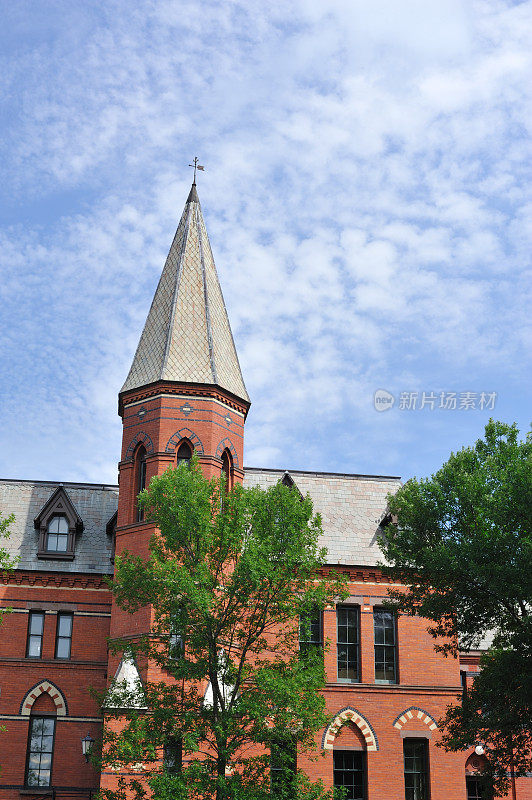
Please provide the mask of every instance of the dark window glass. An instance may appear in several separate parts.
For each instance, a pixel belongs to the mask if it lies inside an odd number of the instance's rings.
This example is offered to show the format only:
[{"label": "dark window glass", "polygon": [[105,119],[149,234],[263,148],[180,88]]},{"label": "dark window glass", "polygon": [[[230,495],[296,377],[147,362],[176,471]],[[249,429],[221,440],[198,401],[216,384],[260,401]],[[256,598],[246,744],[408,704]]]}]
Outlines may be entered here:
[{"label": "dark window glass", "polygon": [[296,744],[292,739],[272,743],[270,760],[271,776],[271,797],[281,800],[290,800],[296,797],[295,777],[297,770],[297,751]]},{"label": "dark window glass", "polygon": [[407,739],[403,740],[404,760],[405,800],[429,800],[428,781],[428,765],[427,740],[423,739]]},{"label": "dark window glass", "polygon": [[321,650],[323,645],[322,632],[322,613],[318,610],[313,610],[312,612],[300,617],[299,630],[299,650],[301,655],[304,656],[312,650],[316,651]]},{"label": "dark window glass", "polygon": [[27,787],[47,787],[51,786],[52,762],[55,727],[55,719],[43,717],[30,717],[30,723],[28,745],[27,762],[25,783]]},{"label": "dark window glass", "polygon": [[396,683],[396,622],[394,614],[392,612],[381,610],[374,610],[374,639],[375,661],[375,681],[378,683]]},{"label": "dark window glass", "polygon": [[175,627],[171,632],[169,636],[168,647],[169,657],[172,659],[176,659],[181,657],[183,653],[184,647],[183,638],[181,633]]},{"label": "dark window glass", "polygon": [[68,523],[65,517],[57,515],[52,517],[48,525],[46,541],[46,550],[49,552],[56,552],[63,553],[68,551],[68,533],[69,532]]},{"label": "dark window glass", "polygon": [[170,774],[179,774],[182,769],[182,739],[178,738],[172,738],[165,743],[163,761],[165,771]]},{"label": "dark window glass", "polygon": [[71,647],[73,620],[73,615],[69,613],[59,613],[57,616],[56,641],[55,650],[55,658],[64,659],[69,659],[71,654]]},{"label": "dark window glass", "polygon": [[467,800],[491,800],[493,797],[493,791],[489,789],[484,785],[481,777],[477,776],[466,776]]},{"label": "dark window glass", "polygon": [[338,681],[351,681],[355,682],[359,680],[359,609],[355,606],[337,606],[337,659]]},{"label": "dark window glass", "polygon": [[[146,451],[144,447],[140,447],[137,453],[137,495],[146,488]],[[144,510],[137,505],[137,522],[143,521],[144,517]]]},{"label": "dark window glass", "polygon": [[221,475],[225,482],[225,485],[223,490],[225,494],[232,489],[232,465],[230,457],[226,450],[222,455],[222,462]]},{"label": "dark window glass", "polygon": [[191,459],[192,455],[192,451],[190,447],[187,442],[182,442],[177,451],[176,458],[176,466],[178,467],[182,464],[188,465]]},{"label": "dark window glass", "polygon": [[346,791],[346,800],[364,800],[366,779],[365,774],[365,754],[361,751],[349,751],[333,750],[333,773],[334,787],[345,787]]},{"label": "dark window glass", "polygon": [[44,623],[44,612],[30,612],[28,626],[27,649],[26,656],[32,658],[41,658],[42,654],[42,650]]}]

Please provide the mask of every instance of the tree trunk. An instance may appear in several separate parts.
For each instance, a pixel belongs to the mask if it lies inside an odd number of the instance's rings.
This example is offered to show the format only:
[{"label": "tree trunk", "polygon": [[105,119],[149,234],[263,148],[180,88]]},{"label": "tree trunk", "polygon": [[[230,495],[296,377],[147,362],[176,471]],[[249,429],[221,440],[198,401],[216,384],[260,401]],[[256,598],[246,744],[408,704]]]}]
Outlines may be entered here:
[{"label": "tree trunk", "polygon": [[511,776],[512,800],[517,800],[516,790],[515,773],[513,754],[512,750],[510,768]]},{"label": "tree trunk", "polygon": [[227,792],[225,786],[226,769],[227,765],[227,759],[225,755],[218,755],[217,760],[217,777],[216,800],[227,800]]}]

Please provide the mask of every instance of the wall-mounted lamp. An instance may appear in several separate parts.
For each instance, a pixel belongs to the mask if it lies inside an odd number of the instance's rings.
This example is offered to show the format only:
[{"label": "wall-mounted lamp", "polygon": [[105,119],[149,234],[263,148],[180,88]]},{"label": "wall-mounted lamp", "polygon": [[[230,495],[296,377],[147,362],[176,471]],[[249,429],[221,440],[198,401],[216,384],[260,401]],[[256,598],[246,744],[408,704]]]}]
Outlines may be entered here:
[{"label": "wall-mounted lamp", "polygon": [[82,752],[85,759],[87,763],[90,757],[93,745],[95,740],[91,737],[89,733],[81,740],[82,748]]},{"label": "wall-mounted lamp", "polygon": [[475,747],[475,754],[479,756],[484,755],[485,751],[484,745],[479,743]]}]

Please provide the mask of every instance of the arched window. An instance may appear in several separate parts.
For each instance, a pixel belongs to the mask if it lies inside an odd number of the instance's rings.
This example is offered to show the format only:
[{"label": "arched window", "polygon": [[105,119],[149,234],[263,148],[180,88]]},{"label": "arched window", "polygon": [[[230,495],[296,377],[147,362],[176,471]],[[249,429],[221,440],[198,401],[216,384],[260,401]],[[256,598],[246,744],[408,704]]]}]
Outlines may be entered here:
[{"label": "arched window", "polygon": [[333,748],[333,781],[334,787],[344,787],[347,791],[346,797],[355,800],[363,800],[366,796],[367,772],[367,748],[365,739],[358,727],[351,723],[347,723],[342,726],[336,735]]},{"label": "arched window", "polygon": [[192,455],[192,449],[190,445],[187,441],[183,441],[180,445],[177,451],[176,456],[176,466],[178,467],[182,464],[189,465]]},{"label": "arched window", "polygon": [[222,465],[221,470],[222,476],[225,481],[225,490],[226,492],[231,490],[233,485],[233,464],[231,456],[228,450],[224,450],[222,457]]},{"label": "arched window", "polygon": [[[136,454],[136,495],[140,494],[146,487],[146,451],[143,445],[140,445]],[[136,519],[138,523],[144,520],[144,510],[137,505],[137,510]]]},{"label": "arched window", "polygon": [[25,787],[29,788],[38,787],[42,788],[51,786],[53,756],[56,720],[54,716],[32,716],[30,718],[25,777]]}]

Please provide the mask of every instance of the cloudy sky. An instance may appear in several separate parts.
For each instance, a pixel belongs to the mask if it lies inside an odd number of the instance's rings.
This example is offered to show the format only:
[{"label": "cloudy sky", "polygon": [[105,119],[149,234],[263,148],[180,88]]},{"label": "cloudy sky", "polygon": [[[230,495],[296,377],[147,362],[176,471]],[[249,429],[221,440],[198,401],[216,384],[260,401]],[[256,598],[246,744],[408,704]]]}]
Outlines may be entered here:
[{"label": "cloudy sky", "polygon": [[[190,185],[192,156],[198,154],[206,167],[198,188],[252,406],[247,423],[247,465],[409,476],[431,474],[454,449],[477,439],[490,415],[528,428],[530,415],[530,196],[528,192],[532,3],[506,0],[301,0],[106,0],[2,0],[0,142],[2,439],[0,476],[114,483],[122,433],[116,404]],[[376,389],[393,394],[394,406],[378,413],[373,405]]]}]

